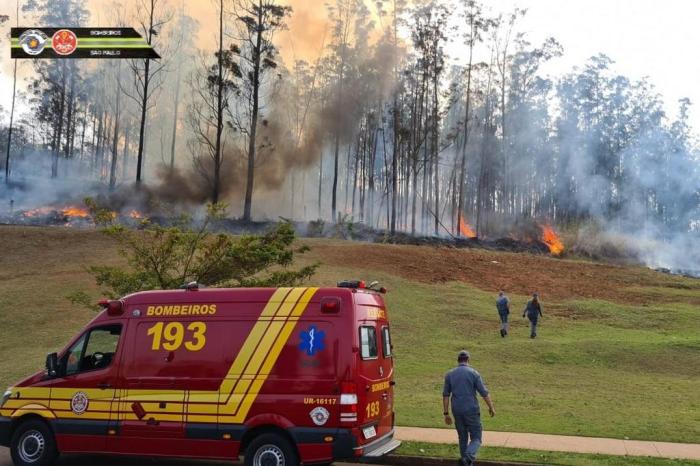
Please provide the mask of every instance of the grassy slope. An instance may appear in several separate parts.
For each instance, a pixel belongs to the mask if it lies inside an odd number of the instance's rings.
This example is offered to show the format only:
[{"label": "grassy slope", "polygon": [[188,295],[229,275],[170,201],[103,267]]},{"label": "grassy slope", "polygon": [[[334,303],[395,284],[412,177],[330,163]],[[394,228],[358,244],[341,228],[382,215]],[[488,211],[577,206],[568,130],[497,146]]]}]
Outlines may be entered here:
[{"label": "grassy slope", "polygon": [[[379,280],[389,288],[388,300],[397,356],[397,401],[398,424],[439,427],[441,420],[440,392],[443,373],[452,366],[456,352],[465,346],[473,352],[473,364],[481,371],[496,401],[498,417],[485,420],[485,429],[689,442],[700,442],[700,281],[667,277],[634,268],[592,268],[590,264],[502,253],[464,251],[456,258],[472,267],[471,274],[440,276],[439,283],[417,274],[395,257],[397,250],[405,262],[420,257],[422,269],[444,270],[446,263],[441,250],[362,244],[323,240],[306,241],[314,249],[303,261],[319,260],[324,263],[314,283],[331,286],[337,279],[359,277]],[[116,263],[121,260],[113,243],[96,232],[0,227],[0,240],[5,248],[0,260],[0,384],[5,386],[42,365],[46,352],[57,349],[90,318],[90,312],[75,308],[63,296],[79,289],[96,290],[84,266],[97,263]],[[544,294],[545,315],[538,340],[528,340],[526,323],[517,315],[527,299],[523,294],[510,295],[516,311],[509,339],[499,337],[492,282],[479,289],[481,267],[486,278],[491,260],[505,264],[526,259],[529,268],[556,269],[563,283],[575,283],[577,275],[594,284],[597,270],[605,275],[605,283],[621,278],[619,287],[600,285],[602,299],[594,299],[595,294],[562,290]],[[539,291],[555,285],[558,280],[526,271],[513,279],[515,291],[527,289],[529,279]],[[374,259],[370,269],[362,269],[363,257]]]}]

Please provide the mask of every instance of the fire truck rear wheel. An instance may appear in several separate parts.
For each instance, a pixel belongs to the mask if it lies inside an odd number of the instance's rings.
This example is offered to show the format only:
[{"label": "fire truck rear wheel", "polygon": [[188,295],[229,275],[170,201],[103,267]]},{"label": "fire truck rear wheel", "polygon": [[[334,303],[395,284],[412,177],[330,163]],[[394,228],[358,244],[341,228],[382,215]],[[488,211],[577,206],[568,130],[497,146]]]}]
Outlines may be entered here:
[{"label": "fire truck rear wheel", "polygon": [[254,438],[250,443],[246,450],[244,466],[298,466],[299,463],[296,451],[292,444],[283,436],[273,433],[267,433]]},{"label": "fire truck rear wheel", "polygon": [[10,451],[13,462],[15,466],[48,466],[52,464],[58,455],[54,436],[47,424],[39,420],[30,420],[24,422],[17,427],[14,432],[11,440]]}]

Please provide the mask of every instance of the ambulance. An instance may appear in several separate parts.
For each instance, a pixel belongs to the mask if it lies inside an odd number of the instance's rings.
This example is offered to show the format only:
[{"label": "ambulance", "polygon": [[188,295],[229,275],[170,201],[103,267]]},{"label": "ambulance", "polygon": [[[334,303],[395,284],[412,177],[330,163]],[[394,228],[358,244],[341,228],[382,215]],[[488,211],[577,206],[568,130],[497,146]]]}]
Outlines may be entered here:
[{"label": "ambulance", "polygon": [[0,403],[0,445],[8,446],[15,466],[48,466],[61,453],[80,453],[239,460],[242,455],[246,466],[289,466],[326,463],[341,459],[375,457],[389,453],[400,445],[394,435],[394,369],[390,327],[383,297],[385,290],[356,281],[346,281],[333,288],[296,287],[292,288],[208,289],[192,284],[180,290],[139,292],[118,300],[102,301],[103,310],[60,352],[47,355],[46,369],[21,381],[5,392]]}]

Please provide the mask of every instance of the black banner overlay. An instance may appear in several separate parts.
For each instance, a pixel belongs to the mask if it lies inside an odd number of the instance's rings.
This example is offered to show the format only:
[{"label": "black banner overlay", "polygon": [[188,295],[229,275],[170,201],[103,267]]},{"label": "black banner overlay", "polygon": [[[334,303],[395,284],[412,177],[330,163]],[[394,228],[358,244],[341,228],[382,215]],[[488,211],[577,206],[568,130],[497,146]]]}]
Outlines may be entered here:
[{"label": "black banner overlay", "polygon": [[16,59],[30,58],[34,59],[57,58],[80,59],[93,59],[110,58],[114,59],[145,58],[161,58],[156,52],[134,28],[110,28],[104,27],[88,28],[25,27],[21,28],[11,28],[11,58]]}]

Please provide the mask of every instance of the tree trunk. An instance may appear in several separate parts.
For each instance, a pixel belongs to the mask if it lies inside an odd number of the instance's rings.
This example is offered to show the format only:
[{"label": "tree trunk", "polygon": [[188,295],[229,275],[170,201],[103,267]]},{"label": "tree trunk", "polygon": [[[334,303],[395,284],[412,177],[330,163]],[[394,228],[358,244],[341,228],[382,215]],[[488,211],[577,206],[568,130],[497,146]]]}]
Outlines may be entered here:
[{"label": "tree trunk", "polygon": [[80,160],[81,174],[84,174],[84,154],[85,140],[86,130],[88,118],[88,107],[89,106],[85,105],[84,112],[82,130],[81,134],[80,149],[80,153],[79,158]]},{"label": "tree trunk", "polygon": [[18,60],[15,60],[14,64],[13,79],[12,98],[10,114],[10,119],[9,123],[7,145],[6,149],[5,168],[5,182],[9,184],[10,168],[10,156],[12,139],[13,123],[16,93],[17,67]]},{"label": "tree trunk", "polygon": [[[224,90],[223,77],[223,0],[220,0],[219,25],[219,40],[218,67],[217,98],[217,123],[214,159],[214,175],[212,197],[212,203],[219,203],[220,189],[221,149],[221,141],[223,129],[223,94]],[[171,159],[171,171],[174,161],[174,146],[175,128],[173,131],[173,143]]]},{"label": "tree trunk", "polygon": [[122,156],[122,180],[126,180],[128,175],[128,152],[130,140],[131,130],[131,125],[132,124],[128,123],[124,132],[125,136],[123,151]]},{"label": "tree trunk", "polygon": [[119,61],[117,69],[117,85],[116,92],[115,119],[113,135],[112,150],[112,158],[111,162],[109,186],[113,190],[116,184],[116,176],[117,160],[118,156],[117,149],[119,134],[120,105],[121,89],[121,64]]},{"label": "tree trunk", "polygon": [[317,205],[318,213],[318,219],[322,219],[322,192],[323,170],[323,161],[324,155],[322,147],[319,160],[319,171],[318,194],[318,207]]},{"label": "tree trunk", "polygon": [[252,198],[254,186],[255,155],[256,145],[257,122],[259,109],[259,98],[262,40],[262,27],[263,17],[262,0],[259,0],[258,7],[258,30],[256,36],[256,42],[254,52],[253,83],[253,93],[249,140],[248,155],[247,180],[244,207],[243,221],[251,221]]},{"label": "tree trunk", "polygon": [[432,147],[433,151],[434,175],[434,208],[434,233],[436,237],[439,233],[440,215],[440,208],[439,204],[440,196],[439,171],[439,136],[438,107],[439,103],[438,98],[438,79],[439,77],[436,70],[434,78],[433,87],[433,142]]},{"label": "tree trunk", "polygon": [[[145,61],[143,85],[143,92],[141,106],[141,117],[139,131],[139,141],[137,157],[136,183],[138,187],[141,183],[143,178],[143,169],[144,147],[145,143],[144,139],[148,104],[148,96],[150,77],[150,59],[146,57]],[[152,43],[153,33],[153,25],[155,4],[155,0],[150,0],[149,22],[148,41],[149,47]]]},{"label": "tree trunk", "polygon": [[[179,63],[176,81],[175,97],[172,128],[172,133],[170,153],[170,169],[171,173],[174,169],[175,159],[175,152],[177,132],[178,114],[180,94],[180,89],[181,81],[180,77],[181,69],[181,63]],[[221,49],[221,43],[220,46]]]},{"label": "tree trunk", "polygon": [[[393,137],[392,160],[392,172],[391,179],[392,183],[391,200],[391,214],[390,231],[393,236],[396,231],[396,216],[398,188],[398,102],[397,95],[399,90],[395,90],[394,94],[392,111],[393,117]],[[397,2],[394,0],[393,5],[394,53],[396,53],[398,47],[397,30]],[[394,70],[394,80],[398,83],[398,71],[395,63]]]},{"label": "tree trunk", "polygon": [[53,157],[51,178],[56,178],[58,175],[58,165],[60,148],[63,126],[65,103],[66,79],[66,65],[64,60],[62,63],[62,74],[61,78],[62,82],[62,86],[60,96],[59,115],[58,113],[56,123],[57,127],[54,147],[53,148]]},{"label": "tree trunk", "polygon": [[[464,201],[464,193],[466,174],[466,160],[469,137],[469,126],[471,95],[471,84],[473,57],[474,41],[474,20],[472,16],[470,24],[471,31],[469,53],[469,59],[467,71],[466,101],[465,108],[464,133],[463,139],[461,159],[460,176],[458,191],[457,208],[457,224],[460,225],[463,223]],[[461,236],[461,227],[456,230],[458,237]]]},{"label": "tree trunk", "polygon": [[332,221],[336,223],[336,203],[337,195],[338,175],[339,153],[339,148],[340,138],[338,132],[335,137],[334,158],[334,173],[333,178],[331,207],[332,215]]},{"label": "tree trunk", "polygon": [[74,122],[74,92],[75,88],[74,69],[74,62],[71,62],[69,66],[69,74],[70,84],[67,102],[68,106],[67,112],[66,135],[66,140],[64,148],[64,156],[67,160],[71,154],[71,143],[72,133],[75,125]]}]

